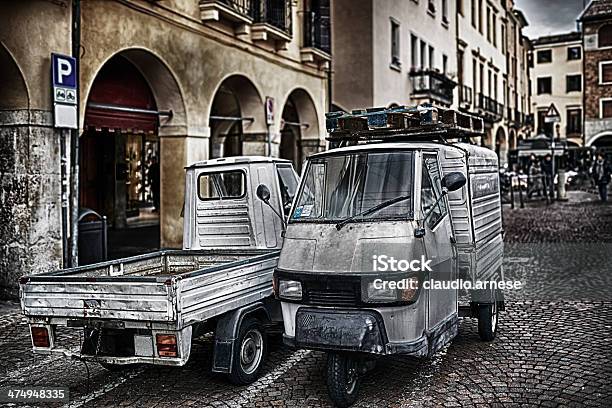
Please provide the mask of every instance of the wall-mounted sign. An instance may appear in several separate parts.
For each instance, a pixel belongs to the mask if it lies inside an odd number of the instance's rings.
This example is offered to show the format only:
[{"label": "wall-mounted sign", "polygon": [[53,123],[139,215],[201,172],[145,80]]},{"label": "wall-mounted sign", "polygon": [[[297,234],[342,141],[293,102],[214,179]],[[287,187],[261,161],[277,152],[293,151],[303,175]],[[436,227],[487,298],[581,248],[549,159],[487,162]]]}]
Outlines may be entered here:
[{"label": "wall-mounted sign", "polygon": [[273,125],[274,121],[274,98],[270,97],[266,97],[265,105],[266,117],[266,122],[268,126]]},{"label": "wall-mounted sign", "polygon": [[72,57],[53,53],[51,54],[52,76],[52,94],[54,105],[54,127],[76,129],[78,128],[77,107],[77,85],[78,87],[76,59]]}]

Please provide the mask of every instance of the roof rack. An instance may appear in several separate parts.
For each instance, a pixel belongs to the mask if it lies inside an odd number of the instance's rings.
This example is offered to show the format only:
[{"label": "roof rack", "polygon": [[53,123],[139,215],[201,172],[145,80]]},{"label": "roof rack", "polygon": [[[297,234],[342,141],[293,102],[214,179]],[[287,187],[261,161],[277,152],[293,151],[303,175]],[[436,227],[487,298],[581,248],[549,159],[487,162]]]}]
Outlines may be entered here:
[{"label": "roof rack", "polygon": [[442,139],[467,139],[471,137],[484,135],[484,124],[482,118],[452,110],[436,107],[430,104],[423,104],[419,106],[387,108],[371,108],[364,110],[357,110],[350,113],[340,112],[333,112],[326,114],[326,125],[329,135],[326,139],[332,142],[368,142],[393,140]]}]

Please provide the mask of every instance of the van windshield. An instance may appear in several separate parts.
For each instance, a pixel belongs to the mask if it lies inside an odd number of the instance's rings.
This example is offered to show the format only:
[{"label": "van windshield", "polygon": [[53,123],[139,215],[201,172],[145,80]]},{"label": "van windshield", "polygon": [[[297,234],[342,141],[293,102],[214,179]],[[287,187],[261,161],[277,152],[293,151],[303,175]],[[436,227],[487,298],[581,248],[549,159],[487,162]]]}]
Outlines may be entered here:
[{"label": "van windshield", "polygon": [[[339,221],[352,217],[389,200],[403,196],[413,196],[413,151],[401,152],[360,152],[343,155],[321,157],[310,160],[303,181],[303,185],[296,202],[295,209],[289,221],[293,222]],[[404,199],[375,212],[363,219],[413,218],[413,199]]]}]

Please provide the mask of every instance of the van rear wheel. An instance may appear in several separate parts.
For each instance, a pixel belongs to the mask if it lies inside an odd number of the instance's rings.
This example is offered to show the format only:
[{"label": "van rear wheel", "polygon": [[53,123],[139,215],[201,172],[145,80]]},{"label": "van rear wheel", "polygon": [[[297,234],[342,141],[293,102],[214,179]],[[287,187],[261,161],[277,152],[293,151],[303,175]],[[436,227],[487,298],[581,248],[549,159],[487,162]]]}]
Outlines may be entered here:
[{"label": "van rear wheel", "polygon": [[328,353],[327,366],[327,385],[330,397],[333,403],[339,407],[348,407],[356,402],[358,396],[360,384],[360,367],[359,360],[344,354],[334,353]]},{"label": "van rear wheel", "polygon": [[478,328],[480,339],[483,341],[491,341],[495,339],[497,329],[498,317],[498,312],[497,303],[495,302],[491,304],[478,304]]}]

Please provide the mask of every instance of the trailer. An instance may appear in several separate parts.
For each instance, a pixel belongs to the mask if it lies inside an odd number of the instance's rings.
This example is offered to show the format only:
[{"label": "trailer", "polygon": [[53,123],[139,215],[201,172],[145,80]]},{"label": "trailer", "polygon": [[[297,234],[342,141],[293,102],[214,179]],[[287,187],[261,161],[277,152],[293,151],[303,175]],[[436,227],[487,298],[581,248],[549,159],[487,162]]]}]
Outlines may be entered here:
[{"label": "trailer", "polygon": [[[34,353],[59,353],[71,358],[98,362],[106,368],[113,369],[136,363],[172,366],[182,366],[189,360],[193,339],[207,332],[215,333],[213,371],[227,374],[232,382],[244,384],[254,381],[258,375],[265,357],[268,335],[280,331],[281,314],[279,306],[272,296],[272,274],[277,263],[282,242],[283,220],[278,216],[290,205],[298,178],[289,161],[262,157],[237,157],[200,162],[186,167],[183,250],[168,250],[36,275],[25,276],[20,279],[21,308],[29,323]],[[58,325],[83,332],[79,348],[73,349],[64,346],[56,334]],[[260,183],[271,186],[267,203],[257,199],[255,192]]]}]

